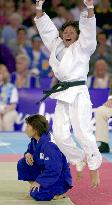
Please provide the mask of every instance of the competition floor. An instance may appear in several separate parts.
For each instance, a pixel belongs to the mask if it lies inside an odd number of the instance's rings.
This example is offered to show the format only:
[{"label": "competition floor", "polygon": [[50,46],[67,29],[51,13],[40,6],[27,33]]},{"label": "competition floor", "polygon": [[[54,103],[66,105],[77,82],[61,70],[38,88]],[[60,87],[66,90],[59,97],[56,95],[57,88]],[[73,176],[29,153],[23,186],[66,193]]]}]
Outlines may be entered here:
[{"label": "competition floor", "polygon": [[[56,201],[46,202],[37,202],[28,197],[27,196],[29,185],[26,183],[21,182],[17,181],[16,163],[17,161],[22,155],[26,149],[28,144],[29,140],[24,133],[18,132],[13,133],[11,132],[6,133],[1,131],[0,136],[0,205],[31,205],[35,204],[42,205],[93,205],[112,205],[112,151],[108,154],[104,154],[103,157],[103,161],[102,165],[100,169],[100,174],[101,182],[99,187],[95,189],[91,188],[90,185],[89,172],[87,168],[85,169],[83,178],[79,184],[76,184],[75,179],[76,175],[75,168],[72,165],[71,170],[73,178],[73,188],[67,193],[67,197],[64,199]],[[110,133],[110,146],[112,150],[112,133]]]}]

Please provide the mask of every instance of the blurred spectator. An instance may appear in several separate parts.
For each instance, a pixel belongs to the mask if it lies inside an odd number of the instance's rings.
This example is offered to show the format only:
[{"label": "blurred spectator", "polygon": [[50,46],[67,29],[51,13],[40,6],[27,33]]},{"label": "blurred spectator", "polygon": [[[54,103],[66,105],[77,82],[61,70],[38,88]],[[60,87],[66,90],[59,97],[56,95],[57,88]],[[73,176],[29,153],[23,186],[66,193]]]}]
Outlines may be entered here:
[{"label": "blurred spectator", "polygon": [[107,46],[108,44],[111,48],[112,46],[112,34],[111,34],[108,39],[107,42]]},{"label": "blurred spectator", "polygon": [[69,12],[69,10],[63,5],[65,4],[60,3],[62,4],[59,4],[56,8],[56,12],[57,16],[53,18],[52,19],[53,22],[58,29],[60,29],[65,22],[69,20],[73,20],[74,18],[71,12]]},{"label": "blurred spectator", "polygon": [[73,16],[75,21],[79,21],[80,17],[80,14],[84,7],[84,5],[83,1],[81,1],[76,5],[78,6],[72,7],[74,6],[71,7],[70,12],[71,12]]},{"label": "blurred spectator", "polygon": [[31,73],[36,72],[38,76],[38,73],[40,77],[49,77],[49,75],[51,71],[51,67],[49,65],[49,58],[48,53],[49,53],[47,49],[46,50],[45,46],[42,47],[43,44],[39,35],[34,35],[32,38],[32,47],[29,53],[28,53],[30,60],[31,64],[30,62]]},{"label": "blurred spectator", "polygon": [[7,24],[8,22],[8,20],[6,16],[5,15],[5,1],[4,0],[0,0],[0,39],[1,37],[1,33],[3,26]]},{"label": "blurred spectator", "polygon": [[15,55],[15,57],[20,53],[25,53],[29,50],[31,46],[29,41],[28,40],[27,33],[27,29],[23,26],[22,26],[18,28],[17,33],[17,38],[10,41],[9,43],[9,47],[11,50],[13,54],[14,57]]},{"label": "blurred spectator", "polygon": [[[62,2],[62,0],[51,0],[53,1],[49,1],[48,4],[47,9],[45,6],[46,13],[48,13],[51,18],[53,18],[57,16],[56,10],[59,4],[60,5]],[[45,4],[46,6],[46,2],[45,0]]]},{"label": "blurred spectator", "polygon": [[96,60],[100,59],[100,58],[105,60],[107,63],[109,67],[110,72],[112,72],[112,47],[108,45],[107,44],[107,39],[108,39],[106,34],[104,32],[100,32],[97,36],[97,38],[98,44],[96,49],[94,53],[91,57],[90,64],[90,73],[91,73],[95,70],[93,70],[95,62],[96,62]]},{"label": "blurred spectator", "polygon": [[[76,7],[77,3],[77,0],[69,0],[69,3],[68,1],[64,2],[66,3],[66,7],[67,6],[71,9]],[[79,1],[79,3],[80,3],[80,2]]]},{"label": "blurred spectator", "polygon": [[96,22],[97,26],[103,29],[104,29],[110,33],[112,29],[112,10],[110,0],[101,0],[101,3],[96,6],[95,10],[96,18]]},{"label": "blurred spectator", "polygon": [[6,66],[2,64],[0,66],[0,131],[13,131],[14,129],[14,123],[16,122],[17,118],[17,113],[16,108],[18,101],[18,93],[16,87],[12,84],[8,82],[9,78],[9,74]]},{"label": "blurred spectator", "polygon": [[5,4],[4,0],[0,0],[0,16],[3,16],[5,13]]},{"label": "blurred spectator", "polygon": [[112,87],[111,85],[109,95],[107,100],[102,106],[98,107],[95,111],[96,127],[96,140],[99,142],[101,142],[100,146],[98,147],[100,152],[103,153],[108,153],[110,152],[109,143],[108,126],[108,121],[111,116],[112,118]]},{"label": "blurred spectator", "polygon": [[0,64],[5,64],[8,69],[8,70],[10,73],[15,71],[15,59],[12,54],[10,49],[3,43],[0,43]]},{"label": "blurred spectator", "polygon": [[13,13],[9,18],[9,25],[4,26],[2,33],[2,36],[1,36],[4,43],[8,44],[11,39],[15,39],[14,40],[16,39],[17,31],[17,30],[20,26],[22,22],[22,17],[17,13]]},{"label": "blurred spectator", "polygon": [[28,39],[30,39],[31,40],[33,35],[39,34],[38,33],[38,31],[34,22],[34,16],[36,15],[32,15],[31,22],[32,20],[32,25],[27,29]]},{"label": "blurred spectator", "polygon": [[33,74],[29,71],[29,60],[27,56],[23,54],[19,54],[18,56],[17,54],[16,61],[16,72],[13,72],[11,76],[11,83],[12,83],[18,88],[35,88],[39,87],[39,77],[37,75]]},{"label": "blurred spectator", "polygon": [[88,79],[87,84],[90,89],[93,88],[109,88],[110,86],[111,83],[112,85],[112,76],[108,71],[108,66],[106,62],[102,59],[96,61],[94,75],[88,77]]},{"label": "blurred spectator", "polygon": [[23,18],[23,25],[27,27],[33,26],[32,25],[32,15],[34,11],[32,0],[24,0],[19,6],[18,13],[19,11],[19,13]]},{"label": "blurred spectator", "polygon": [[14,13],[15,13],[16,8],[15,7],[15,1],[13,0],[6,0],[5,3],[5,15],[8,17]]},{"label": "blurred spectator", "polygon": [[54,72],[53,75],[50,87],[52,88],[52,87],[56,85],[59,81],[54,75]]}]

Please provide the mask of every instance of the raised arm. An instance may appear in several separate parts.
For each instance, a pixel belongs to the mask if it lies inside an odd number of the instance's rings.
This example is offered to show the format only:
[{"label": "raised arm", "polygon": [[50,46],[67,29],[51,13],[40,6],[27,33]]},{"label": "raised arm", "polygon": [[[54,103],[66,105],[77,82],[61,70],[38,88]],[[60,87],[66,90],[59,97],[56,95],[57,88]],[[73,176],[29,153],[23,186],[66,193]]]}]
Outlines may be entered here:
[{"label": "raised arm", "polygon": [[43,42],[45,45],[49,50],[50,51],[52,50],[52,46],[54,41],[59,37],[59,33],[57,29],[47,14],[43,12],[42,7],[42,6],[44,2],[45,1],[39,0],[37,0],[36,3],[36,17],[34,19],[35,23],[41,37]]},{"label": "raised arm", "polygon": [[84,52],[88,53],[88,55],[92,55],[96,48],[96,43],[97,45],[96,38],[96,21],[95,17],[94,12],[93,0],[84,0],[84,4],[86,5],[87,9],[87,11],[82,12],[80,17],[79,26],[80,31],[79,40],[80,44],[82,49],[84,49]]}]

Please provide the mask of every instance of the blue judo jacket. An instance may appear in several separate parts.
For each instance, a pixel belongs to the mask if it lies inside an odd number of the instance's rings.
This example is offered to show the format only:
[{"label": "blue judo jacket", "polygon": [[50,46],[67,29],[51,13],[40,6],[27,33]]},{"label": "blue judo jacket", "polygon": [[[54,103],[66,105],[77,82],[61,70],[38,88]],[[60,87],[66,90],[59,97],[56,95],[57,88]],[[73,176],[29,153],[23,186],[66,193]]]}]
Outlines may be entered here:
[{"label": "blue judo jacket", "polygon": [[61,182],[65,181],[66,184],[71,187],[72,183],[72,178],[70,172],[69,165],[65,157],[59,149],[56,144],[52,142],[50,133],[44,133],[40,138],[38,141],[33,138],[31,138],[31,142],[29,143],[27,151],[25,154],[27,153],[31,153],[33,155],[34,163],[37,165],[40,172],[35,181],[41,185],[41,186],[46,188],[47,187],[54,185],[58,183],[61,184]]}]

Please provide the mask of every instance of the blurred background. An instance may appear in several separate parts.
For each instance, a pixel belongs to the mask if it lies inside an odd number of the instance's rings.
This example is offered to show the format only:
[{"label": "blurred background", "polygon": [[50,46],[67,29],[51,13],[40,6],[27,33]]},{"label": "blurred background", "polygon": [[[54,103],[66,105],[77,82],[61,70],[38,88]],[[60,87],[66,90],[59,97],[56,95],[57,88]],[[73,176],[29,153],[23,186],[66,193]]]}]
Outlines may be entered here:
[{"label": "blurred background", "polygon": [[[20,130],[24,131],[24,119],[27,115],[32,114],[37,112],[46,116],[51,123],[56,101],[54,100],[48,99],[39,106],[35,103],[42,97],[42,90],[51,88],[57,81],[54,76],[48,61],[49,57],[49,53],[43,44],[36,28],[33,20],[35,16],[35,0],[0,0],[0,131],[9,131]],[[95,53],[91,56],[90,63],[90,72],[89,70],[87,85],[89,89],[92,102],[94,108],[99,106],[107,100],[109,88],[111,87],[112,83],[112,0],[94,0],[97,29],[97,47]],[[75,0],[45,0],[44,7],[45,11],[50,17],[58,29],[60,30],[63,23],[68,20],[72,20],[79,21],[80,13],[83,9],[83,1]]]}]

